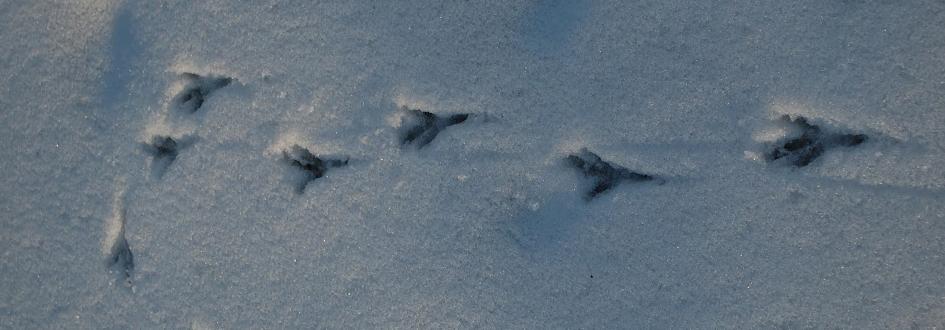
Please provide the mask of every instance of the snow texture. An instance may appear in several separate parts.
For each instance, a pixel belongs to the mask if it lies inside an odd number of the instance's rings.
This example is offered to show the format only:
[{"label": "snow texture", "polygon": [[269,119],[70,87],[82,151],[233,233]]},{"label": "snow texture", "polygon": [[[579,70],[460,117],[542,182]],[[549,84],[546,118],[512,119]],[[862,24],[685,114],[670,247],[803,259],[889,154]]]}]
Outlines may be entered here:
[{"label": "snow texture", "polygon": [[[937,0],[751,1],[563,1],[143,1],[121,0],[55,1],[0,0],[0,239],[0,328],[774,328],[945,328],[945,38],[945,2]],[[613,184],[590,199],[587,192],[602,178],[633,177],[633,173],[661,180]],[[585,166],[566,160],[575,154]]]}]

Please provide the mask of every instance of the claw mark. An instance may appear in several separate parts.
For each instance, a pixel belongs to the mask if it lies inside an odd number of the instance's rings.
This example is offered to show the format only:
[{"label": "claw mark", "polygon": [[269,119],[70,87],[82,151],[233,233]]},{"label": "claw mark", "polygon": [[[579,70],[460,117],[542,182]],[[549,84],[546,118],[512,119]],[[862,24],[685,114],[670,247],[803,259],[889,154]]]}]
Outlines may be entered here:
[{"label": "claw mark", "polygon": [[219,89],[227,86],[234,80],[229,77],[203,76],[193,73],[186,72],[180,75],[189,82],[184,88],[175,98],[175,102],[178,108],[189,113],[193,113],[200,109],[204,103],[206,99],[210,94]]},{"label": "claw mark", "polygon": [[316,179],[323,177],[329,168],[335,168],[347,165],[349,160],[347,156],[342,159],[321,158],[312,154],[309,150],[297,145],[294,145],[287,150],[283,151],[284,158],[289,164],[302,170],[305,175],[298,183],[297,188],[298,193],[303,193],[308,183]]},{"label": "claw mark", "polygon": [[182,138],[180,142],[169,136],[156,135],[152,137],[151,142],[142,144],[142,148],[153,157],[152,164],[152,176],[156,178],[161,178],[168,168],[176,159],[180,150],[189,144],[190,138],[186,137]]},{"label": "claw mark", "polygon": [[114,198],[113,215],[106,232],[110,244],[106,261],[107,268],[114,272],[129,285],[135,265],[134,258],[125,234],[126,222],[126,211],[124,207],[123,198],[124,193],[121,189]]},{"label": "claw mark", "polygon": [[806,118],[799,116],[792,120],[789,115],[784,115],[781,120],[793,126],[801,132],[800,136],[784,139],[775,144],[765,155],[767,161],[772,162],[783,158],[792,165],[796,167],[803,167],[808,165],[821,155],[828,149],[836,146],[849,147],[858,145],[866,141],[868,137],[864,134],[842,134],[823,132],[819,126],[809,124]]},{"label": "claw mark", "polygon": [[415,145],[418,149],[427,145],[446,127],[462,123],[468,119],[469,114],[454,114],[444,118],[431,113],[415,109],[411,110],[405,107],[401,109],[407,113],[401,118],[401,144],[406,145],[410,144]]},{"label": "claw mark", "polygon": [[[604,161],[597,155],[584,148],[577,154],[571,155],[565,157],[568,163],[583,173],[585,177],[590,177],[594,179],[594,187],[586,193],[586,199],[589,200],[611,188],[616,186],[623,181],[638,182],[654,180],[656,178],[650,175],[633,172],[618,165],[613,165]],[[662,178],[658,180],[661,185],[664,181]]]}]

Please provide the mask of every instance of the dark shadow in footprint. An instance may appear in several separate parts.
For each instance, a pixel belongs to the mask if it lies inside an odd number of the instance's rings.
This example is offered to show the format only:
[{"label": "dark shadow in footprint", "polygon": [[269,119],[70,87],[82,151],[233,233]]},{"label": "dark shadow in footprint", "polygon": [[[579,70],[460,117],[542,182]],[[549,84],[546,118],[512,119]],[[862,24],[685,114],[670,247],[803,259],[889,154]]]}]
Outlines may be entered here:
[{"label": "dark shadow in footprint", "polygon": [[586,177],[593,179],[593,187],[586,194],[585,198],[589,200],[610,189],[616,186],[623,181],[639,182],[656,180],[660,184],[664,183],[664,179],[657,179],[650,175],[633,172],[625,168],[618,165],[614,165],[604,161],[597,155],[582,147],[581,152],[565,157],[568,164],[578,169]]},{"label": "dark shadow in footprint", "polygon": [[782,139],[771,146],[765,154],[765,158],[769,163],[777,161],[784,162],[796,167],[803,167],[807,166],[827,150],[836,147],[851,147],[864,143],[868,138],[866,134],[859,134],[833,133],[823,131],[820,127],[809,123],[806,118],[799,116],[792,120],[789,115],[783,115],[780,120],[795,129],[795,136]]},{"label": "dark shadow in footprint", "polygon": [[119,232],[111,247],[106,263],[108,268],[119,275],[119,277],[129,283],[135,266],[134,259],[130,246],[125,236],[125,226],[126,222],[125,215],[125,211],[121,210],[119,214]]},{"label": "dark shadow in footprint", "polygon": [[401,119],[401,132],[400,141],[402,145],[412,145],[419,149],[427,145],[446,127],[462,123],[468,119],[469,114],[455,114],[444,117],[438,116],[432,113],[414,109],[412,110],[405,107],[401,110],[407,112]]},{"label": "dark shadow in footprint", "polygon": [[300,194],[304,193],[306,186],[313,180],[323,177],[329,168],[335,168],[347,165],[349,160],[347,156],[340,159],[334,158],[323,158],[316,156],[306,149],[297,145],[294,145],[288,149],[283,151],[284,159],[292,166],[301,170],[302,175],[298,180],[297,187],[297,192]]},{"label": "dark shadow in footprint", "polygon": [[156,135],[152,137],[151,142],[142,144],[142,149],[153,157],[151,167],[152,178],[157,179],[161,179],[168,168],[176,159],[180,150],[189,146],[194,138],[188,137],[182,137],[179,141],[169,136]]},{"label": "dark shadow in footprint", "polygon": [[211,75],[205,76],[201,76],[197,74],[185,72],[180,75],[187,81],[182,91],[178,93],[174,99],[174,103],[177,108],[187,113],[194,113],[200,109],[210,94],[219,89],[227,86],[234,80],[229,77],[220,77]]}]

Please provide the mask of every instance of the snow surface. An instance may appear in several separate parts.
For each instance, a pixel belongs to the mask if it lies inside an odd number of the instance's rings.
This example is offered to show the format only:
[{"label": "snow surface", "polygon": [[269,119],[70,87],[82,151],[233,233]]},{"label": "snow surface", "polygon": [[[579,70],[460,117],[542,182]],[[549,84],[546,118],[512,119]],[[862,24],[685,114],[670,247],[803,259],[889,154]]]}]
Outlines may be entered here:
[{"label": "snow surface", "polygon": [[[945,2],[936,0],[752,1],[137,1],[0,1],[0,271],[0,328],[38,328],[909,328],[945,327]],[[826,130],[869,135],[863,145],[830,149],[805,168],[765,161],[765,149],[788,135],[781,115],[800,116]],[[624,182],[592,199],[584,198],[590,181],[563,160],[584,148],[623,168],[665,179],[665,184]],[[465,122],[443,128],[425,147],[403,144],[405,108],[443,116],[471,114]],[[284,157],[291,146],[351,161],[298,189],[303,172]],[[232,78],[228,85],[200,95],[205,101],[193,113],[181,110],[182,92],[194,87],[196,77]],[[175,157],[160,158],[151,143],[157,135],[178,140]],[[121,236],[127,240],[134,263],[115,262]]]}]

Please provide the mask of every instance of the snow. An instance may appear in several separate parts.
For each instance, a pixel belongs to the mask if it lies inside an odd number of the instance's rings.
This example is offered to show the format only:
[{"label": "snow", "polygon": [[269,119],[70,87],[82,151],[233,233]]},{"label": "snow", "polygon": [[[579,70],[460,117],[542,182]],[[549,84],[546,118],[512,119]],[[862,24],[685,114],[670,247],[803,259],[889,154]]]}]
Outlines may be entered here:
[{"label": "snow", "polygon": [[[9,1],[0,4],[0,165],[0,328],[527,328],[945,328],[945,88],[945,5],[940,1],[686,1],[634,2],[601,0],[456,2],[124,1],[93,0],[73,2]],[[829,148],[805,167],[766,161],[765,153],[792,134],[781,117],[802,118],[831,134],[866,134],[861,145]],[[660,178],[663,184],[626,181],[590,199],[585,194],[593,182],[564,160],[586,148],[611,165]],[[443,126],[427,145],[404,145],[405,109],[426,111],[442,118],[469,113],[466,121]],[[284,156],[294,144],[323,159],[348,159],[298,190],[301,173]],[[123,234],[134,260],[128,278],[113,256]],[[175,139],[176,157],[155,157],[155,136]],[[182,103],[195,85],[205,101],[193,111]],[[196,76],[232,80],[225,86],[200,84]]]}]

